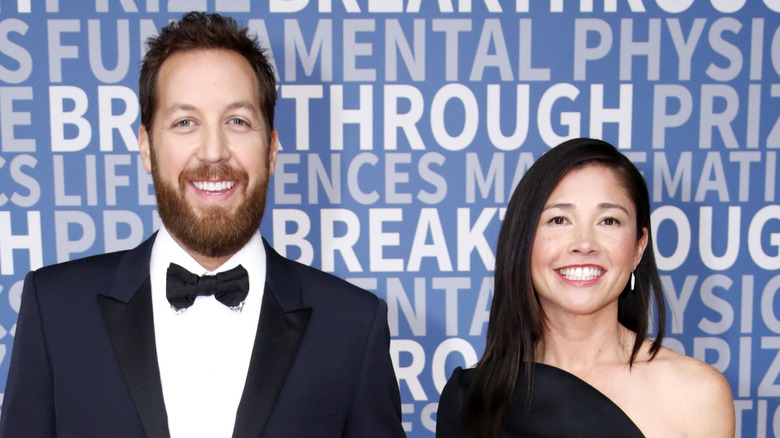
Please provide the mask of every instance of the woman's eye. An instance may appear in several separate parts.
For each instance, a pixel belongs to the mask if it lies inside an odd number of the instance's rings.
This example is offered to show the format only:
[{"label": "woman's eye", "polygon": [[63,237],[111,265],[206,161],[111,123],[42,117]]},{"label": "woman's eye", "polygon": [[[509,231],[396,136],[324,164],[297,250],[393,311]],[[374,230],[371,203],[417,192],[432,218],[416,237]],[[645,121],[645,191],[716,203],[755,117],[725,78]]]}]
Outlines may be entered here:
[{"label": "woman's eye", "polygon": [[619,225],[620,223],[621,222],[617,219],[612,217],[608,217],[603,219],[603,223],[606,225]]},{"label": "woman's eye", "polygon": [[558,217],[553,217],[550,222],[557,225],[560,225],[565,223],[565,218],[560,216],[556,216]]}]

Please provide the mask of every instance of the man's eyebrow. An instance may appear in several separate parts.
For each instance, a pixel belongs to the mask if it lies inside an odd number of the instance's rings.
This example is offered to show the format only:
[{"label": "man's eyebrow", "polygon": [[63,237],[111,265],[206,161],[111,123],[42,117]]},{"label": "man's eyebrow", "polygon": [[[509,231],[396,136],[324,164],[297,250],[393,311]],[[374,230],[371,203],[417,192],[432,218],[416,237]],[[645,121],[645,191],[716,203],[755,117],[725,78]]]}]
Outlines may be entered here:
[{"label": "man's eyebrow", "polygon": [[[195,110],[198,108],[192,104],[184,103],[175,103],[168,108],[164,113],[166,117],[170,117],[173,114],[180,111],[188,111]],[[230,110],[241,109],[243,108],[254,111],[258,108],[249,100],[241,100],[230,104],[227,108]]]},{"label": "man's eyebrow", "polygon": [[243,101],[238,101],[233,103],[228,106],[228,109],[236,109],[245,108],[251,110],[256,110],[256,107],[251,101],[247,100],[241,100]]},{"label": "man's eyebrow", "polygon": [[196,109],[194,105],[184,103],[179,103],[181,104],[174,104],[167,108],[165,112],[164,113],[166,117],[168,117],[175,113],[179,111],[187,111]]}]

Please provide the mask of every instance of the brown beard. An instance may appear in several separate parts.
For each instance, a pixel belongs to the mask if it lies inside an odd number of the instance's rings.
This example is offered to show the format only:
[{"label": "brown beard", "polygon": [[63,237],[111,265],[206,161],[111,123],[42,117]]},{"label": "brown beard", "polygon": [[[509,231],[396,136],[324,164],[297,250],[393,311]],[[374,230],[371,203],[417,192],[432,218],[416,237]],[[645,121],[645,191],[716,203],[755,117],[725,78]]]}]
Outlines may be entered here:
[{"label": "brown beard", "polygon": [[[178,188],[168,182],[160,175],[156,161],[153,146],[151,150],[152,174],[160,218],[168,231],[187,249],[208,257],[223,257],[232,255],[244,246],[258,230],[264,213],[268,183],[268,171],[259,179],[255,187],[248,187],[248,174],[242,170],[235,169],[226,164],[206,165],[184,170],[178,177]],[[233,213],[222,207],[214,206],[203,209],[200,215],[195,212],[187,202],[184,195],[187,184],[192,180],[206,181],[212,179],[231,181],[238,181],[239,189],[243,191],[244,199]]]}]

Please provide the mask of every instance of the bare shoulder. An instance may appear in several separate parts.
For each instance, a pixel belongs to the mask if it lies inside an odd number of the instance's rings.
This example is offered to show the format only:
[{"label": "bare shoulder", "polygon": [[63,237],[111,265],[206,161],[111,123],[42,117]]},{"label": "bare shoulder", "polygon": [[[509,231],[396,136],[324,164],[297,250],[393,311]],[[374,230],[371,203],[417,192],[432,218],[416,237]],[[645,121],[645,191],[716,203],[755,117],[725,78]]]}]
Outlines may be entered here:
[{"label": "bare shoulder", "polygon": [[653,380],[665,382],[664,398],[675,413],[684,416],[688,437],[733,437],[735,424],[732,392],[729,383],[720,372],[711,366],[697,359],[680,354],[667,348],[661,348],[653,360],[646,362],[647,370],[654,376]]},{"label": "bare shoulder", "polygon": [[650,363],[656,366],[658,372],[663,373],[667,381],[676,384],[671,387],[678,388],[680,392],[695,389],[697,394],[705,393],[707,398],[717,395],[727,396],[731,401],[731,391],[728,382],[722,374],[710,365],[692,357],[685,356],[663,346],[658,352],[656,356]]}]

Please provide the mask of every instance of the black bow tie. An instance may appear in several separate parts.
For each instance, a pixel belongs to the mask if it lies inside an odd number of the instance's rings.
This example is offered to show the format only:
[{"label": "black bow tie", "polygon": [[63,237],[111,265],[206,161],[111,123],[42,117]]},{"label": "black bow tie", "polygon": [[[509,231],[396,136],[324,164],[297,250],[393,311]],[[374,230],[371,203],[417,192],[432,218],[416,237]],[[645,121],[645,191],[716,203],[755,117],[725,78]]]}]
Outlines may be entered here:
[{"label": "black bow tie", "polygon": [[248,293],[249,284],[247,271],[240,265],[230,270],[213,275],[207,275],[199,276],[190,272],[177,264],[171,263],[167,269],[166,297],[175,310],[180,311],[190,307],[198,296],[207,296],[214,295],[218,301],[234,310],[239,310]]}]

